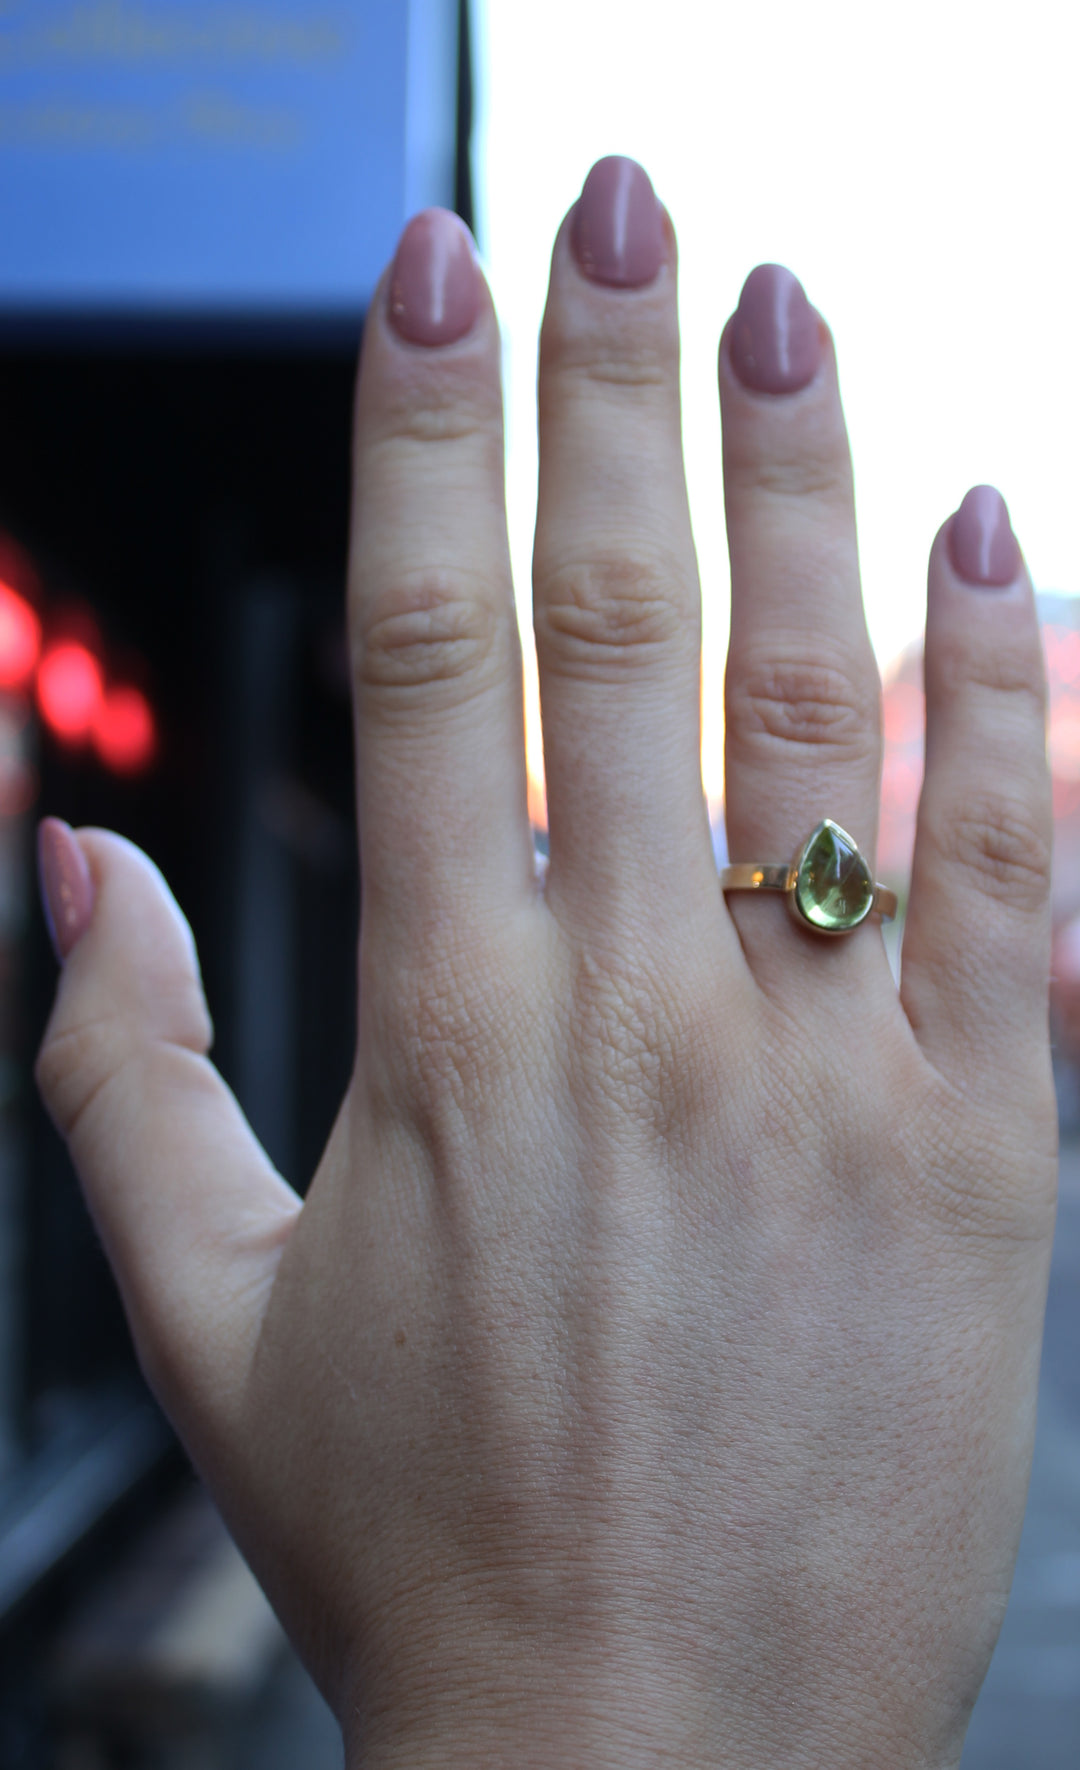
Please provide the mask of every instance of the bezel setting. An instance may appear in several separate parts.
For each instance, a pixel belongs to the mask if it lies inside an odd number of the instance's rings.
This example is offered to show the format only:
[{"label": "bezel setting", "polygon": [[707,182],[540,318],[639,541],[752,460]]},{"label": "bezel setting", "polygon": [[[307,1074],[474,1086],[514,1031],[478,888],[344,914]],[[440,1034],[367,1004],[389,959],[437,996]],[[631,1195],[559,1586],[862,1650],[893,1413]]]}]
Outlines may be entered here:
[{"label": "bezel setting", "polygon": [[875,907],[875,884],[871,869],[852,837],[832,819],[824,818],[814,829],[801,846],[792,864],[792,884],[788,894],[791,911],[799,923],[819,935],[835,937],[847,934],[865,921]]}]

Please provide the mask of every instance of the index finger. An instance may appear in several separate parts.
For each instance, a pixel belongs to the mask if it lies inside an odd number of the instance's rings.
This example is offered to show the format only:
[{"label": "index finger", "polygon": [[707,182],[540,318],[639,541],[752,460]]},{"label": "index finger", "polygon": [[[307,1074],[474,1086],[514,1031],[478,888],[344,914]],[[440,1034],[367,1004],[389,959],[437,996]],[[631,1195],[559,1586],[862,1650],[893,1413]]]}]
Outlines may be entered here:
[{"label": "index finger", "polygon": [[465,225],[446,211],[429,210],[410,221],[366,322],[357,394],[349,600],[365,930],[372,950],[385,950],[387,941],[411,954],[425,952],[433,929],[486,927],[531,898],[535,865],[527,817],[519,644],[506,534],[498,329]]}]

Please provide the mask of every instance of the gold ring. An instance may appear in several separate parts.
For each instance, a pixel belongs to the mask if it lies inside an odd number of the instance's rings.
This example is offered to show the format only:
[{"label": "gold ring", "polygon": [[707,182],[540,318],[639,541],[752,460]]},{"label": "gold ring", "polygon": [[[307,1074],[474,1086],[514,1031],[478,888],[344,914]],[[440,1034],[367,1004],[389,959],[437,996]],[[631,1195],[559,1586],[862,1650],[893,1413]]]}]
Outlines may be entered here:
[{"label": "gold ring", "polygon": [[836,823],[827,817],[809,834],[791,863],[738,863],[722,868],[719,875],[721,891],[764,890],[786,893],[794,919],[818,933],[831,936],[848,933],[876,912],[883,920],[893,920],[897,909],[897,894],[873,880],[871,869],[852,838]]}]

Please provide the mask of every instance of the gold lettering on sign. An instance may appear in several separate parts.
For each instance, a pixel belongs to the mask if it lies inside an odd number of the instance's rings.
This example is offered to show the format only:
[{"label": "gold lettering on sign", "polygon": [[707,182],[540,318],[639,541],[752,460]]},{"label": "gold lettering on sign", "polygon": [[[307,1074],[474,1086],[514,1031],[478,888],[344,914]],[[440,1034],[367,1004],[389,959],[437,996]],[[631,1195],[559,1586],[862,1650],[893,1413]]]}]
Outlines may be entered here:
[{"label": "gold lettering on sign", "polygon": [[137,105],[97,105],[61,100],[18,106],[0,104],[0,146],[53,149],[145,151],[176,144],[235,151],[280,152],[294,149],[304,141],[305,118],[291,110],[239,103],[229,94],[202,92],[189,95],[179,106],[160,111]]},{"label": "gold lettering on sign", "polygon": [[288,149],[297,145],[304,133],[300,117],[294,112],[239,103],[230,94],[209,92],[192,95],[183,109],[187,131],[192,137],[216,148]]},{"label": "gold lettering on sign", "polygon": [[0,105],[0,144],[27,147],[53,148],[141,150],[152,146],[160,137],[159,119],[146,108],[118,105],[104,106],[57,100],[32,106]]},{"label": "gold lettering on sign", "polygon": [[292,16],[270,18],[251,6],[209,6],[197,14],[176,9],[150,9],[134,0],[81,0],[59,16],[43,23],[30,19],[5,25],[0,11],[0,67],[52,61],[180,64],[194,60],[220,64],[225,62],[310,64],[332,62],[343,56],[351,22],[330,11],[312,15],[300,7]]}]

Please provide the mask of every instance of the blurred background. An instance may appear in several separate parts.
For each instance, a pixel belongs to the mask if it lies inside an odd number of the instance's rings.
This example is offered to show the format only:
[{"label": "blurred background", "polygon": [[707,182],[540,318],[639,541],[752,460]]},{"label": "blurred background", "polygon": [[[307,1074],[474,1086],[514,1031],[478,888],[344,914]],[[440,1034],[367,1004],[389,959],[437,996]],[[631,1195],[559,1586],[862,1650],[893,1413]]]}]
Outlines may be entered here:
[{"label": "blurred background", "polygon": [[973,482],[1001,486],[1042,600],[1051,694],[1049,737],[1057,820],[1055,1033],[1065,1155],[1032,1493],[1013,1602],[964,1757],[964,1770],[1073,1770],[1080,1757],[1080,1099],[1080,542],[1074,520],[1080,361],[1074,346],[1078,116],[1061,5],[912,0],[903,7],[600,0],[88,0],[0,0],[0,1770],[340,1764],[338,1736],[140,1382],[116,1299],[66,1158],[34,1097],[30,1071],[56,975],[32,885],[33,827],[43,812],[120,829],[159,862],[194,926],[217,1030],[216,1058],[281,1170],[301,1189],[317,1162],[351,1063],[358,884],[342,602],[352,378],[367,300],[407,215],[432,202],[456,208],[475,229],[503,324],[509,519],[525,642],[531,812],[543,832],[543,777],[527,614],[534,497],[536,341],[552,239],[593,158],[615,151],[641,158],[673,216],[680,242],[686,461],[704,591],[703,772],[720,850],[723,844],[722,685],[728,603],[714,359],[720,329],[756,261],[789,263],[835,331],[855,459],[868,619],[885,680],[887,750],[878,872],[905,894],[922,758],[921,634],[926,557],[934,532]]}]

